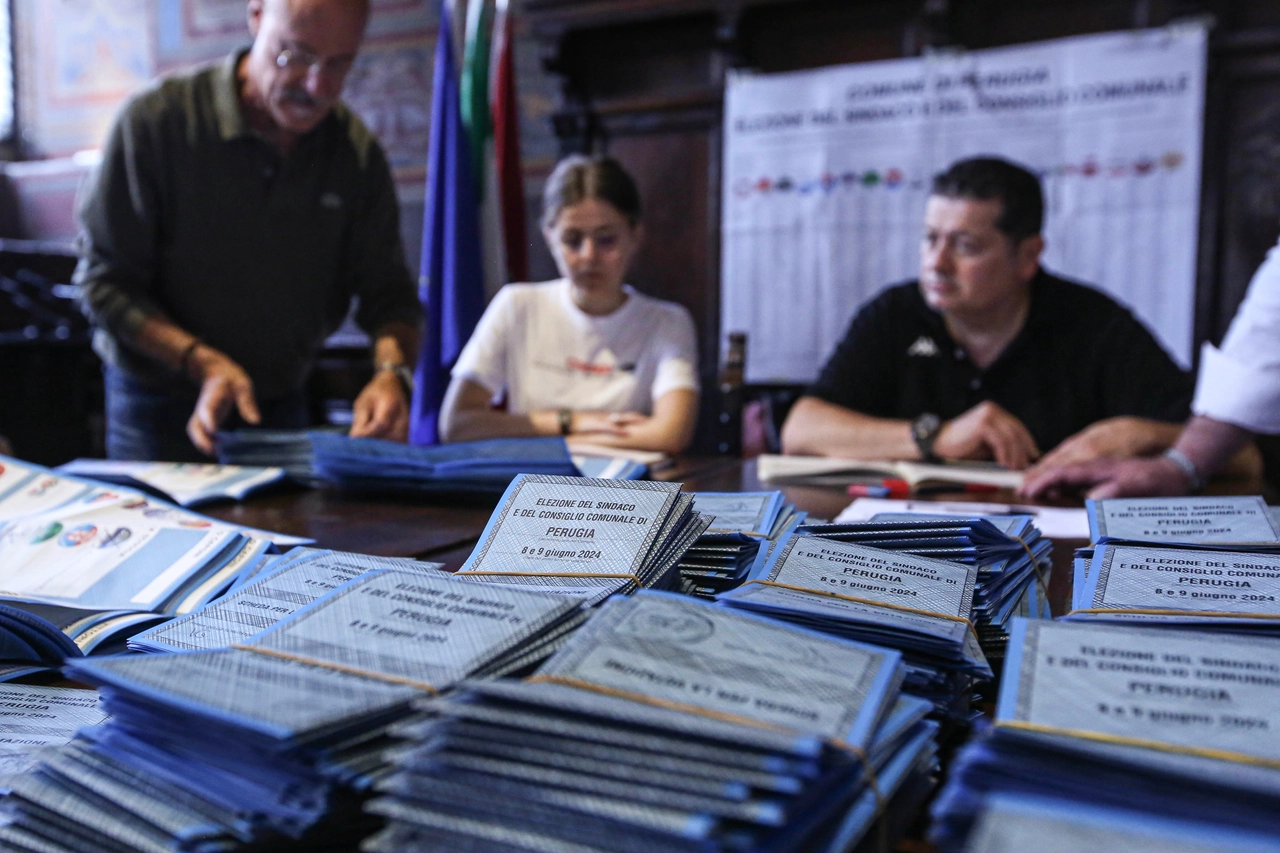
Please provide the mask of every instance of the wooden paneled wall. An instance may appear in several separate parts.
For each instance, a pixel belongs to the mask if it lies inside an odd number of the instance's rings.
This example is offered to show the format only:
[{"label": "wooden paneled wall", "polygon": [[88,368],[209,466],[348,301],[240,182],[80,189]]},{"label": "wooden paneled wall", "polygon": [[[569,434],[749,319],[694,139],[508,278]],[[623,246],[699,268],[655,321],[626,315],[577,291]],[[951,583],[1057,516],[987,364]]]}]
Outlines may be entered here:
[{"label": "wooden paneled wall", "polygon": [[[1280,232],[1280,0],[798,0],[524,0],[526,19],[545,50],[544,65],[562,79],[562,95],[554,123],[562,151],[608,150],[632,170],[641,185],[648,214],[649,242],[632,279],[644,290],[687,305],[698,324],[705,388],[712,388],[723,343],[719,327],[719,174],[724,73],[733,67],[772,72],[916,55],[929,45],[974,49],[1125,28],[1160,26],[1187,16],[1212,16],[1196,330],[1198,340],[1219,340],[1239,303],[1250,276]],[[714,394],[707,394],[704,426],[716,422]],[[705,431],[699,445],[712,449]]]}]

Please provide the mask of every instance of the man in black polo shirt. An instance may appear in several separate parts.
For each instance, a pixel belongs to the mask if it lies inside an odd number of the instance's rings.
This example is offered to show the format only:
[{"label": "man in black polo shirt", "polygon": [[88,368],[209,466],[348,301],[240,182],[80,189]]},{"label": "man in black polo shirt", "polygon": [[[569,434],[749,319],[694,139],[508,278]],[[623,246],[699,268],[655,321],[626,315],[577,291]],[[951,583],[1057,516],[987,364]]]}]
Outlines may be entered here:
[{"label": "man in black polo shirt", "polygon": [[242,422],[281,427],[308,426],[303,385],[322,342],[340,325],[353,295],[360,297],[356,319],[373,340],[374,377],[355,400],[352,435],[405,438],[409,403],[404,380],[415,357],[421,310],[401,246],[395,188],[385,156],[367,128],[339,100],[345,76],[354,62],[369,15],[368,0],[249,0],[246,8],[254,45],[221,63],[163,79],[125,104],[107,138],[102,160],[82,206],[82,258],[76,274],[85,311],[96,327],[95,346],[106,362],[108,455],[117,459],[197,460],[213,451],[213,433],[235,413]]},{"label": "man in black polo shirt", "polygon": [[853,458],[992,459],[1013,470],[1025,468],[1049,451],[1044,463],[1061,464],[1098,457],[1144,455],[1168,448],[1188,414],[1193,383],[1130,312],[1099,291],[1055,277],[1041,268],[1043,199],[1036,175],[995,157],[959,161],[935,179],[925,213],[920,280],[888,288],[861,309],[816,382],[793,408],[781,433],[785,452]]}]

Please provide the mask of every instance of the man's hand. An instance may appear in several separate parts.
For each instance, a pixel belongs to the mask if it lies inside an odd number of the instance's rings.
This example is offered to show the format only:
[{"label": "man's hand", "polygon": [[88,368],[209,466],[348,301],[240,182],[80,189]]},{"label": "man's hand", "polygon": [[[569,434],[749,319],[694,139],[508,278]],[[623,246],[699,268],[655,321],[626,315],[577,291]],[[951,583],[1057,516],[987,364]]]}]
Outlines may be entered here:
[{"label": "man's hand", "polygon": [[1037,465],[1028,472],[1028,476],[1053,468],[1110,458],[1130,458],[1149,455],[1172,445],[1181,430],[1181,425],[1164,423],[1135,417],[1113,417],[1095,423],[1065,440],[1056,448],[1044,456]]},{"label": "man's hand", "polygon": [[1028,498],[1061,497],[1066,492],[1088,489],[1087,498],[1095,499],[1140,496],[1166,496],[1187,494],[1190,485],[1185,474],[1175,463],[1162,456],[1153,458],[1125,459],[1098,459],[1085,463],[1047,469],[1038,466],[1036,471],[1028,474],[1018,493]]},{"label": "man's hand", "polygon": [[354,401],[352,427],[350,433],[352,437],[371,437],[403,442],[408,440],[409,418],[409,402],[402,384],[394,372],[389,370],[379,370]]},{"label": "man's hand", "polygon": [[210,456],[215,453],[214,434],[233,408],[237,409],[242,419],[251,424],[257,424],[261,419],[256,403],[251,379],[235,361],[211,347],[201,345],[192,352],[191,370],[202,386],[193,414],[187,423],[187,432],[193,443],[202,452]]},{"label": "man's hand", "polygon": [[997,463],[1009,469],[1020,470],[1025,468],[1041,454],[1027,428],[1014,416],[992,401],[984,401],[958,417],[944,424],[934,444],[934,453],[946,459],[980,460],[993,458]]}]

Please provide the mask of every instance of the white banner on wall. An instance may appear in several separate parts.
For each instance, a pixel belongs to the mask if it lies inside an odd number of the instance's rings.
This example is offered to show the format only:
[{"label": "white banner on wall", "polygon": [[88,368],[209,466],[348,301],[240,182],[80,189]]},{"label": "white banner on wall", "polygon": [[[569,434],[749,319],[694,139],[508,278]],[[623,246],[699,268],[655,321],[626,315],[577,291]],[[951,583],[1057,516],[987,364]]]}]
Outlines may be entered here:
[{"label": "white banner on wall", "polygon": [[931,177],[957,158],[982,154],[1000,154],[1041,174],[1046,197],[1045,266],[1055,273],[1102,288],[1133,309],[1184,367],[1191,362],[1206,46],[1204,27],[1192,26],[1079,37],[999,49],[861,64],[774,75],[733,75],[726,89],[723,197],[722,330],[748,332],[748,382],[806,382],[814,378],[860,304],[887,285],[918,277],[922,217]]}]

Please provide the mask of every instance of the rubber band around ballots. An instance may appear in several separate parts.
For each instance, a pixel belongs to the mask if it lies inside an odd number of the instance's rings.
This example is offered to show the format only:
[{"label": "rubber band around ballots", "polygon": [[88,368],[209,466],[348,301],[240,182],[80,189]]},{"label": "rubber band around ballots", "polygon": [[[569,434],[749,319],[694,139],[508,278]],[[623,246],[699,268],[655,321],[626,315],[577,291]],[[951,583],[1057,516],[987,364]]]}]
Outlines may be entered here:
[{"label": "rubber band around ballots", "polygon": [[319,667],[380,681],[408,686],[425,691],[433,695],[438,695],[440,691],[427,682],[399,676],[395,676],[336,663],[275,650],[241,644],[232,644],[230,648]]},{"label": "rubber band around ballots", "polygon": [[743,587],[753,584],[776,587],[804,593],[827,596],[854,602],[952,621],[964,624],[973,632],[975,639],[977,635],[976,628],[970,620],[966,618],[932,611],[852,596],[830,591],[797,586],[766,580],[751,580],[741,586]]},{"label": "rubber band around ballots", "polygon": [[[637,702],[643,704],[725,722],[788,734],[802,733],[797,730],[740,715],[708,709],[695,705],[660,698],[563,676],[546,674],[529,676],[524,683],[552,683]],[[877,777],[871,767],[866,751],[839,738],[823,738],[828,742],[858,759],[863,770],[863,777],[875,797],[877,803],[876,812],[877,816],[883,813],[888,804],[881,792]]]},{"label": "rubber band around ballots", "polygon": [[1222,611],[1194,611],[1171,609],[1114,608],[1083,608],[1070,611],[1067,615],[1088,614],[1161,615],[1215,618],[1262,619],[1280,619],[1280,614],[1242,613],[1234,613]]},{"label": "rubber band around ballots", "polygon": [[995,722],[997,727],[1041,733],[1066,736],[1108,744],[1135,747],[1175,754],[1214,759],[1239,764],[1280,770],[1280,759],[1270,759],[1226,750],[1170,744],[1165,742],[1134,738],[1084,730],[1069,729],[1014,720]]},{"label": "rubber band around ballots", "polygon": [[1027,543],[1022,537],[1010,534],[1011,537],[1021,545],[1028,556],[1033,570],[1036,576],[1041,588],[1046,596],[1048,595],[1048,583],[1040,566],[1032,550]]}]

